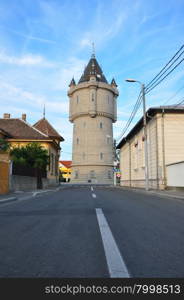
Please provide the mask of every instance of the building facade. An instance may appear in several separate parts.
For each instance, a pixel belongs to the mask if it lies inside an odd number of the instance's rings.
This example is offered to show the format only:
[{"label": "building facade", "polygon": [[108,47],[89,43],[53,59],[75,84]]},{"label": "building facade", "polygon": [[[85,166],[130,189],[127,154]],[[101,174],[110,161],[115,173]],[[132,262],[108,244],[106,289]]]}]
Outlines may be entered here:
[{"label": "building facade", "polygon": [[[148,164],[149,188],[154,189],[165,189],[171,187],[170,165],[175,165],[175,168],[182,168],[180,162],[184,161],[184,107],[169,106],[165,107],[160,107],[150,108],[147,112],[147,130],[148,152]],[[126,137],[121,140],[117,146],[117,149],[120,149],[120,166],[121,176],[120,185],[122,186],[137,187],[145,187],[145,159],[144,144],[143,123],[143,119],[141,119],[133,128]],[[184,186],[184,178],[179,181],[183,180],[183,184],[180,183],[181,187]],[[176,173],[176,175],[180,173],[179,169]]]},{"label": "building facade", "polygon": [[63,161],[64,160],[60,161],[59,162],[59,166],[60,174],[61,176],[60,181],[69,182],[70,182],[71,178],[71,167],[72,161],[67,160]]},{"label": "building facade", "polygon": [[114,156],[113,139],[113,128],[112,123],[116,122],[117,116],[117,106],[116,101],[118,94],[117,86],[114,78],[109,85],[94,55],[93,54],[81,77],[77,85],[73,78],[70,84],[68,94],[70,100],[69,119],[73,124],[73,138],[72,161],[72,172],[71,181],[78,183],[85,183],[89,182],[93,183],[110,184],[113,182],[113,160]]},{"label": "building facade", "polygon": [[[28,123],[26,119],[26,115],[22,113],[22,118],[11,118],[11,114],[4,114],[4,118],[0,118],[0,138],[3,132],[4,134],[4,139],[9,143],[11,147],[25,146],[29,143],[34,142],[39,143],[43,148],[47,149],[50,158],[50,162],[48,166],[46,171],[45,178],[43,178],[43,185],[44,187],[57,185],[59,182],[59,166],[60,146],[60,142],[64,141],[63,137],[57,132],[47,120],[48,119],[43,118],[33,125],[33,126]],[[36,188],[36,178],[30,177],[29,172],[23,176],[22,171],[15,168],[14,165],[10,164],[10,173],[9,186],[9,190],[33,189]],[[6,153],[7,161],[10,161],[9,155]],[[0,162],[2,159],[2,155],[0,152]]]}]

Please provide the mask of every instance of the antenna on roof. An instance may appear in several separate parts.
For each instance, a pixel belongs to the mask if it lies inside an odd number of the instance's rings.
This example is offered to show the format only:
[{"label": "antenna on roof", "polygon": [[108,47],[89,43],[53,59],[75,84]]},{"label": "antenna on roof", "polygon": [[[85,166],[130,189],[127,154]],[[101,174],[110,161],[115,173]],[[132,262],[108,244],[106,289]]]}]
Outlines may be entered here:
[{"label": "antenna on roof", "polygon": [[45,104],[44,102],[43,115],[44,120],[45,118]]},{"label": "antenna on roof", "polygon": [[95,58],[95,46],[93,41],[92,46],[92,56],[90,57]]}]

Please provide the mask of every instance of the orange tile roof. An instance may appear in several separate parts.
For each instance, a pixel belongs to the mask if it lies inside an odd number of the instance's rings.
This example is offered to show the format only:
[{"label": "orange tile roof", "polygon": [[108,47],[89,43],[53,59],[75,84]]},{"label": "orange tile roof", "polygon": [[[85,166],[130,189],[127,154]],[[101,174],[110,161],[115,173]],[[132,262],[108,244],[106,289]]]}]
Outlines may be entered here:
[{"label": "orange tile roof", "polygon": [[58,161],[65,166],[67,168],[71,168],[72,161],[68,161],[62,160],[63,161]]}]

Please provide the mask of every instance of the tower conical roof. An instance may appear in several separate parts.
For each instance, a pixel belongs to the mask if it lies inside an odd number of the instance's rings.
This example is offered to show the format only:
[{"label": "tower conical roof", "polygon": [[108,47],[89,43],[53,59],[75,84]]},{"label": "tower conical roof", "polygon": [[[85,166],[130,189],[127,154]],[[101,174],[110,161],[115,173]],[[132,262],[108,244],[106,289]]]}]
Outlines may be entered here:
[{"label": "tower conical roof", "polygon": [[78,83],[80,83],[85,82],[90,80],[90,76],[93,75],[96,77],[96,80],[101,82],[108,83],[103,73],[101,68],[98,63],[94,55],[95,54],[93,54],[88,64],[85,68],[84,72],[80,79]]}]

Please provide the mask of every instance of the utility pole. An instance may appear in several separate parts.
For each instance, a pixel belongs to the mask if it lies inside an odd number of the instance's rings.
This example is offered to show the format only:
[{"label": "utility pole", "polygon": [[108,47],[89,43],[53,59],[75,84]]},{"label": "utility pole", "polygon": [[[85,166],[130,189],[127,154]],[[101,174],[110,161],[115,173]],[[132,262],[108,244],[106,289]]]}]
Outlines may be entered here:
[{"label": "utility pole", "polygon": [[138,81],[134,79],[126,79],[127,82],[138,82],[141,86],[142,95],[143,101],[143,123],[144,141],[144,148],[145,156],[144,154],[145,164],[145,190],[148,191],[149,189],[149,176],[148,159],[148,151],[147,134],[147,127],[146,110],[145,92],[145,85],[139,81]]},{"label": "utility pole", "polygon": [[143,84],[141,84],[142,88],[143,107],[143,123],[144,139],[144,146],[145,156],[144,154],[145,162],[145,188],[148,192],[149,188],[149,181],[148,164],[148,150],[147,133],[147,127],[146,112],[145,95],[145,85]]}]

